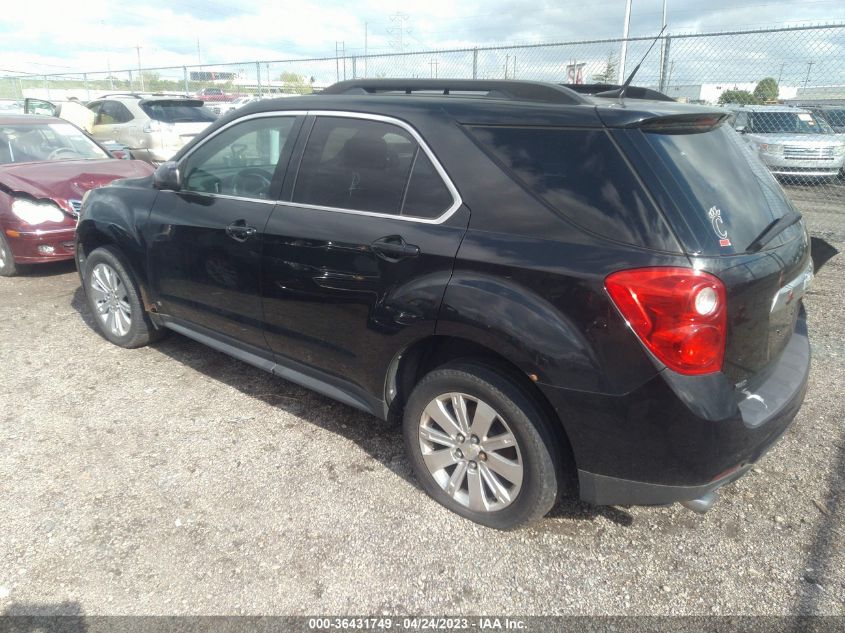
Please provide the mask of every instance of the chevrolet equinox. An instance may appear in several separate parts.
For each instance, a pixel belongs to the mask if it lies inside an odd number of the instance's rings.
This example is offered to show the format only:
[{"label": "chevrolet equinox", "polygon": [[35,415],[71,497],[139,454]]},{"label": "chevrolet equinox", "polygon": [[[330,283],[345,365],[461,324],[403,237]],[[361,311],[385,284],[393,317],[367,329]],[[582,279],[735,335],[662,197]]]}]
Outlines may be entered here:
[{"label": "chevrolet equinox", "polygon": [[342,81],[318,95],[254,102],[219,119],[149,177],[121,180],[86,194],[78,227],[76,256],[87,300],[105,339],[125,348],[142,347],[169,329],[380,418],[401,420],[408,458],[421,487],[439,503],[473,521],[504,530],[543,516],[565,492],[594,504],[683,504],[702,513],[713,504],[718,489],[744,474],[787,428],[803,401],[811,361],[802,298],[813,277],[804,222],[758,157],[728,124],[725,109],[678,104],[653,91],[643,99],[530,81],[384,80]]}]

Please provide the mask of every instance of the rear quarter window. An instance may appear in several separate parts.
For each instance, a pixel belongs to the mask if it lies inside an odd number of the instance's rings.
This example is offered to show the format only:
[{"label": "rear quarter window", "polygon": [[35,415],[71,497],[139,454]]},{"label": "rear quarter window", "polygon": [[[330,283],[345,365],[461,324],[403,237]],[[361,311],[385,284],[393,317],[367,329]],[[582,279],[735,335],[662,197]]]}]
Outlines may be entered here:
[{"label": "rear quarter window", "polygon": [[472,126],[468,130],[485,151],[495,159],[525,188],[572,222],[588,231],[616,241],[661,250],[678,251],[677,245],[660,213],[653,206],[616,146],[604,130],[527,127]]}]

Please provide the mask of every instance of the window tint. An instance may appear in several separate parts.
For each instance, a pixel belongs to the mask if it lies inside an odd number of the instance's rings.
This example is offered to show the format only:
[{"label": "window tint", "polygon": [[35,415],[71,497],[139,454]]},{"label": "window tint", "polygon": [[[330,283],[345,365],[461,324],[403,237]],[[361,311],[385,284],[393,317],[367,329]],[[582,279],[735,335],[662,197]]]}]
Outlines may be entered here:
[{"label": "window tint", "polygon": [[141,109],[152,119],[166,123],[176,123],[211,122],[216,120],[216,116],[212,111],[205,107],[198,101],[194,102],[199,105],[191,105],[172,101],[160,100],[160,101],[144,103],[140,105]]},{"label": "window tint", "polygon": [[[791,206],[783,191],[753,148],[735,130],[723,125],[707,132],[683,134],[643,133],[643,138],[659,159],[650,162],[665,184],[677,187],[673,196],[684,210],[685,220],[695,231],[705,254],[730,254],[744,251],[766,226],[789,211]],[[769,247],[778,245],[799,235],[803,229],[798,225],[794,225],[772,240]],[[728,244],[720,244],[720,236],[714,229],[711,213],[718,213]],[[687,250],[697,250],[696,244],[686,244]]]},{"label": "window tint", "polygon": [[114,101],[104,101],[100,109],[98,118],[96,124],[116,124],[125,123],[131,121],[133,117],[127,108],[121,103]]},{"label": "window tint", "polygon": [[647,246],[651,245],[666,232],[664,224],[647,200],[638,183],[616,148],[603,130],[568,130],[553,128],[505,127],[475,127],[470,129],[483,146],[504,164],[524,186],[577,224],[595,233],[624,242]]},{"label": "window tint", "polygon": [[402,215],[426,218],[436,218],[443,214],[453,203],[453,198],[442,179],[435,169],[433,164],[423,150],[418,151],[405,197],[405,201],[402,210]]},{"label": "window tint", "polygon": [[250,198],[265,199],[269,196],[271,183],[277,165],[286,145],[290,141],[295,117],[255,118],[228,128],[202,145],[187,158],[183,167],[184,179],[183,190],[207,193],[231,195]]},{"label": "window tint", "polygon": [[394,125],[374,121],[334,117],[318,117],[310,136],[300,166],[292,201],[323,206],[392,214],[399,214],[409,174],[418,146],[414,139],[402,129]]}]

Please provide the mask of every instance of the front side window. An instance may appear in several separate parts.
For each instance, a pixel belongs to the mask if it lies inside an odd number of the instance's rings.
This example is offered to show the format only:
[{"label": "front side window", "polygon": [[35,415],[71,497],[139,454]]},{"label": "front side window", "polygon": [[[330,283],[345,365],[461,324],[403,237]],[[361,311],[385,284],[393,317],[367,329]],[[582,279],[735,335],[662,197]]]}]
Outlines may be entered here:
[{"label": "front side window", "polygon": [[253,119],[234,125],[213,137],[188,156],[182,167],[184,178],[183,190],[204,193],[230,195],[258,199],[267,199],[270,194],[271,183],[278,163],[292,137],[295,116],[282,117],[270,117]]}]

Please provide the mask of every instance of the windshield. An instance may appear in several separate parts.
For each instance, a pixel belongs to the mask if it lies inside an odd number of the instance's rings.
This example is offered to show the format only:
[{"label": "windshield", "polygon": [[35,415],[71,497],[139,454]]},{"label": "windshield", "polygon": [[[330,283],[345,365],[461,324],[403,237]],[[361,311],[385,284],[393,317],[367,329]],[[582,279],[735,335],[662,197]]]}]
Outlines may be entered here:
[{"label": "windshield", "polygon": [[210,110],[203,106],[196,106],[170,102],[154,103],[145,103],[140,106],[147,115],[152,119],[167,123],[177,123],[190,122],[192,123],[211,122],[216,120],[216,115]]},{"label": "windshield", "polygon": [[68,123],[40,123],[38,124],[8,125],[0,124],[0,164],[61,160],[99,159],[111,157],[76,127]]},{"label": "windshield", "polygon": [[824,115],[831,124],[837,126],[845,126],[845,109],[828,109],[822,111]]},{"label": "windshield", "polygon": [[752,114],[752,132],[757,133],[820,134],[829,134],[833,131],[824,120],[809,113],[801,112],[756,112]]},{"label": "windshield", "polygon": [[[691,252],[699,251],[711,255],[727,255],[743,252],[770,223],[788,213],[792,207],[781,188],[757,154],[740,134],[727,125],[721,125],[706,132],[681,134],[648,132],[642,134],[648,146],[656,153],[658,160],[650,162],[656,173],[660,185],[667,189],[691,235],[684,245]],[[801,234],[801,224],[796,224],[772,240],[766,248],[772,248]]]}]

